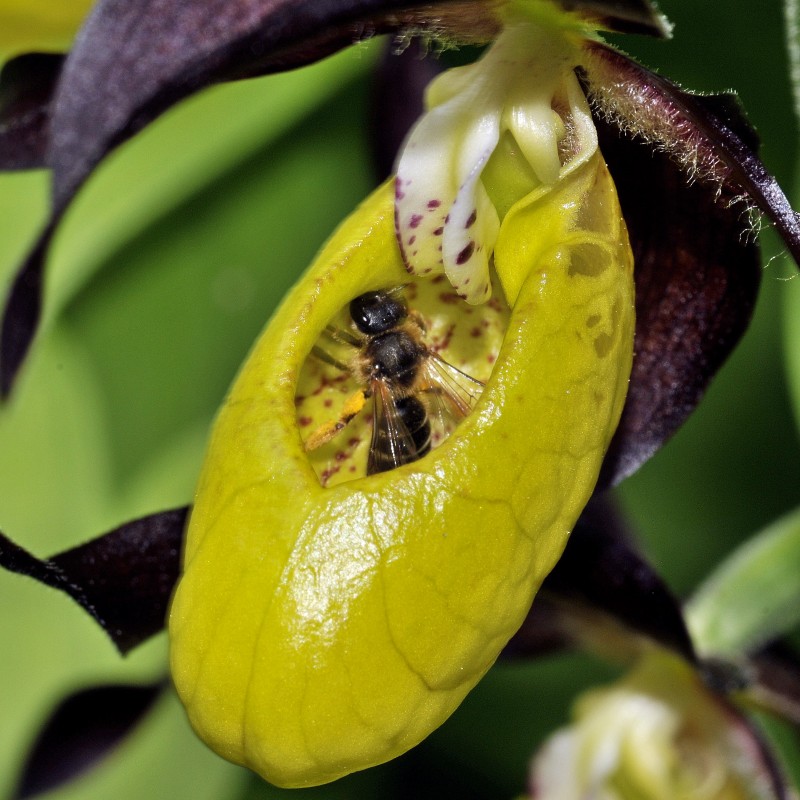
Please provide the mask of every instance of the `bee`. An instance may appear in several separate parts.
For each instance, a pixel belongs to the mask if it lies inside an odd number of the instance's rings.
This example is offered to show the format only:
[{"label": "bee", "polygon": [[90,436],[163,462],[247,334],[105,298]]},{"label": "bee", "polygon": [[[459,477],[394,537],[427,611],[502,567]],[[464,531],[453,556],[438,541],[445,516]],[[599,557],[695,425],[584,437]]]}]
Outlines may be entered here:
[{"label": "bee", "polygon": [[352,347],[354,353],[348,364],[337,360],[317,345],[312,351],[316,357],[351,375],[361,388],[345,402],[339,418],[323,425],[311,434],[304,446],[309,452],[329,441],[344,429],[371,398],[373,407],[372,435],[367,466],[368,475],[387,471],[422,458],[473,409],[484,386],[482,382],[461,371],[440,357],[425,341],[425,326],[421,316],[408,308],[401,287],[393,289],[372,291],[360,295],[349,303],[349,313],[352,332],[329,326],[325,333],[335,341]]}]

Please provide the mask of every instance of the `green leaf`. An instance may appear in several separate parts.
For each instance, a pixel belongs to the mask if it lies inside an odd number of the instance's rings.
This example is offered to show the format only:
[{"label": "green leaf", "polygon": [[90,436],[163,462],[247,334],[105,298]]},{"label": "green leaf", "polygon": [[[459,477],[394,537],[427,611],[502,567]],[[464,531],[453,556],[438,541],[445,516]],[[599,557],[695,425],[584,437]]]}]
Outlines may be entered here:
[{"label": "green leaf", "polygon": [[718,655],[733,655],[754,651],[769,641],[785,634],[800,623],[800,509],[773,524],[739,548],[719,566],[698,590],[687,606],[687,619],[697,647],[701,652]]}]

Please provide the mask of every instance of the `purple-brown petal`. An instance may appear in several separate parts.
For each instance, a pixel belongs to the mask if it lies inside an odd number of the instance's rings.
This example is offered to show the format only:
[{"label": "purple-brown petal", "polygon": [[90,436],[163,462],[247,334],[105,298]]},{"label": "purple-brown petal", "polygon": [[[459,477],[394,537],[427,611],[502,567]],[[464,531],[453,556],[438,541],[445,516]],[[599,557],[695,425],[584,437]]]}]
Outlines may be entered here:
[{"label": "purple-brown petal", "polygon": [[4,65],[0,74],[0,170],[19,170],[40,168],[44,166],[51,101],[64,59],[61,55],[43,54],[28,54],[12,59]]},{"label": "purple-brown petal", "polygon": [[54,214],[15,276],[6,299],[0,326],[0,398],[8,397],[15,378],[23,362],[37,331],[41,315],[43,296],[44,264],[52,238],[62,215]]},{"label": "purple-brown petal", "polygon": [[758,246],[752,235],[745,236],[742,205],[733,203],[735,192],[698,181],[690,183],[680,167],[667,155],[627,136],[609,123],[598,119],[600,146],[616,184],[634,252],[636,299],[636,327],[633,368],[625,408],[601,472],[600,487],[613,485],[634,472],[674,434],[700,401],[710,382],[745,332],[754,308],[761,275]]},{"label": "purple-brown petal", "polygon": [[54,204],[56,211],[68,202],[98,162],[111,150],[183,98],[213,83],[281,71],[315,61],[363,38],[405,25],[402,12],[415,4],[407,0],[207,0],[100,0],[90,15],[66,63],[55,101],[52,138],[47,160],[54,171]]},{"label": "purple-brown petal", "polygon": [[27,758],[12,799],[23,800],[58,788],[94,767],[129,735],[152,706],[167,685],[166,680],[143,685],[119,684],[93,687],[75,692],[60,702],[42,727]]},{"label": "purple-brown petal", "polygon": [[0,567],[30,577],[68,594],[86,610],[103,628],[121,652],[125,653],[163,629],[170,597],[179,574],[182,540],[188,509],[181,508],[150,515],[125,524],[104,535],[47,559],[38,559],[0,533]]},{"label": "purple-brown petal", "polygon": [[[646,141],[655,149],[664,149],[684,170],[688,179],[707,184],[714,190],[728,190],[729,197],[740,197],[771,219],[796,262],[800,264],[800,221],[777,182],[759,159],[757,135],[747,120],[736,96],[730,93],[706,96],[685,91],[675,84],[609,47],[596,43],[586,43],[584,69],[590,96],[598,112],[632,135]],[[748,232],[748,219],[741,208],[740,232]]]},{"label": "purple-brown petal", "polygon": [[753,212],[757,209],[772,221],[796,260],[800,259],[800,224],[783,192],[756,155],[758,141],[733,94],[703,97],[686,92],[608,47],[594,44],[587,47],[586,78],[597,113],[600,145],[615,180],[631,238],[636,265],[637,323],[634,364],[628,401],[601,475],[600,486],[613,485],[635,471],[677,430],[703,396],[707,386],[746,330],[752,314],[761,275]]}]

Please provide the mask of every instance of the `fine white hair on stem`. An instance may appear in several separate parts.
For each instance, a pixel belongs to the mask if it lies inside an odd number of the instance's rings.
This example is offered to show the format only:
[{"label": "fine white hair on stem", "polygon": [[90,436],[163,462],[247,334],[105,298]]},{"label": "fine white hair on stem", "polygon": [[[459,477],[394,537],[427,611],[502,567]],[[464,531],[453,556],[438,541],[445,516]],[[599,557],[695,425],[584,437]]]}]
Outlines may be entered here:
[{"label": "fine white hair on stem", "polygon": [[[718,201],[724,197],[729,206],[743,204],[743,227],[748,237],[756,235],[761,226],[760,215],[752,197],[742,189],[731,165],[724,160],[708,133],[695,123],[679,101],[660,90],[653,82],[643,80],[633,71],[640,69],[619,58],[613,65],[609,63],[609,56],[615,57],[603,49],[590,47],[586,49],[586,59],[582,65],[588,86],[588,93],[594,112],[600,117],[613,124],[627,135],[648,145],[654,150],[668,155],[680,168],[686,177],[687,183],[701,182],[715,186]],[[620,74],[620,69],[631,74]]]}]

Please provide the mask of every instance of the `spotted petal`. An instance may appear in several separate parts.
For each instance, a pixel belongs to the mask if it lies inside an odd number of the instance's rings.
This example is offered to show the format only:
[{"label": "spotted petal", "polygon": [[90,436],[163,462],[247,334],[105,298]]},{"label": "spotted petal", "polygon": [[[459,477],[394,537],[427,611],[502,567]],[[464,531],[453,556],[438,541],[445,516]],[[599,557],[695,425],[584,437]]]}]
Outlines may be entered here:
[{"label": "spotted petal", "polygon": [[480,180],[481,173],[497,144],[500,136],[500,109],[496,100],[482,91],[478,84],[427,113],[412,133],[398,164],[396,188],[396,230],[404,260],[409,271],[420,275],[447,274],[457,291],[470,302],[477,303],[488,299],[488,258],[499,230],[499,218]]}]

